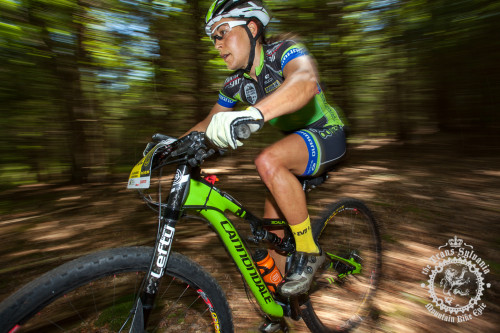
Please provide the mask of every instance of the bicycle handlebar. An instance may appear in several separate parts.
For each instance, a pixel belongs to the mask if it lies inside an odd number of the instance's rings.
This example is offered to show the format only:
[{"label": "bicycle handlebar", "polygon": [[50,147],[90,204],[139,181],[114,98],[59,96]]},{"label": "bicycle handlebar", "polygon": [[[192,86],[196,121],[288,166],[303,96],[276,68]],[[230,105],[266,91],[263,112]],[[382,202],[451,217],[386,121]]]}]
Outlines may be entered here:
[{"label": "bicycle handlebar", "polygon": [[241,125],[237,125],[235,129],[236,137],[239,139],[247,139],[250,137],[251,133],[250,127],[246,124],[239,124]]},{"label": "bicycle handlebar", "polygon": [[[144,155],[152,148],[158,143],[165,140],[174,140],[173,145],[173,151],[171,151],[170,156],[183,159],[192,166],[199,165],[207,158],[215,154],[216,151],[207,146],[208,141],[204,132],[192,132],[178,140],[174,138],[163,134],[157,133],[152,136],[152,141],[155,143],[149,143],[145,150]],[[240,124],[235,127],[235,134],[238,139],[248,139],[251,134],[251,130],[247,124]],[[218,153],[223,154],[224,150],[220,149]],[[161,162],[158,166],[161,167]]]}]

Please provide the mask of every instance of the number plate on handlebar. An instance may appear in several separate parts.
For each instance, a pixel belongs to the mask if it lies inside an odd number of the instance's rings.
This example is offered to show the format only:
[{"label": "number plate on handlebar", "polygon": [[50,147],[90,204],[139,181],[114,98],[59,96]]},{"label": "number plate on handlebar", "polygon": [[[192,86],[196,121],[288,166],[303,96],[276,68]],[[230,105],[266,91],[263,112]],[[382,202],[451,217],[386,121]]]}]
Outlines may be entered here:
[{"label": "number plate on handlebar", "polygon": [[171,139],[167,140],[164,140],[159,143],[152,149],[135,165],[130,174],[127,189],[146,189],[150,187],[150,183],[152,160],[157,150],[161,148],[169,145],[176,141],[175,139]]}]

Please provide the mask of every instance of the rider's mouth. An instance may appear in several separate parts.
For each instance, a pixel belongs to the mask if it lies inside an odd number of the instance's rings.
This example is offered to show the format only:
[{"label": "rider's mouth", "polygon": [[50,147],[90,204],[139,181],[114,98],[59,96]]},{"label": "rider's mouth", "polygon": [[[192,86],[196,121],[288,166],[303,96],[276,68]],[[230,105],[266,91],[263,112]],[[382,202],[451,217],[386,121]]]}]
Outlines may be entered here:
[{"label": "rider's mouth", "polygon": [[225,55],[221,55],[221,57],[224,59],[222,60],[226,60],[230,54],[223,54]]}]

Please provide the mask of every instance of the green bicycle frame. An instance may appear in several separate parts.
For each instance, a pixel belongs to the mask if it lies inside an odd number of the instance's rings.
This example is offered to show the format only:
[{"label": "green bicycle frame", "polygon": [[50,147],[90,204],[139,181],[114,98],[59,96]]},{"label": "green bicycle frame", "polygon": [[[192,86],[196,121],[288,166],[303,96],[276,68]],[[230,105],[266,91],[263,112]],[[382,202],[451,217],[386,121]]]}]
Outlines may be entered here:
[{"label": "green bicycle frame", "polygon": [[228,211],[239,217],[243,218],[247,215],[247,211],[233,198],[210,184],[198,180],[190,179],[189,191],[183,207],[184,210],[193,210],[208,220],[220,237],[225,245],[249,287],[263,311],[270,316],[276,318],[281,318],[284,314],[283,307],[276,302],[261,276],[250,255],[236,229],[224,213]]}]

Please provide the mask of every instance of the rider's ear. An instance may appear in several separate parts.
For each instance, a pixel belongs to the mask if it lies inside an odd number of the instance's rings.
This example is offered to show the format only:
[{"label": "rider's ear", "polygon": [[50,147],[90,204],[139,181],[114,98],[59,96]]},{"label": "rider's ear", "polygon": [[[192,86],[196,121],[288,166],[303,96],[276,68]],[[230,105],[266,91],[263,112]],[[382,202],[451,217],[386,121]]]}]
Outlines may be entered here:
[{"label": "rider's ear", "polygon": [[251,32],[254,37],[257,35],[258,31],[258,26],[256,22],[252,20],[250,21],[249,21],[247,25]]}]

